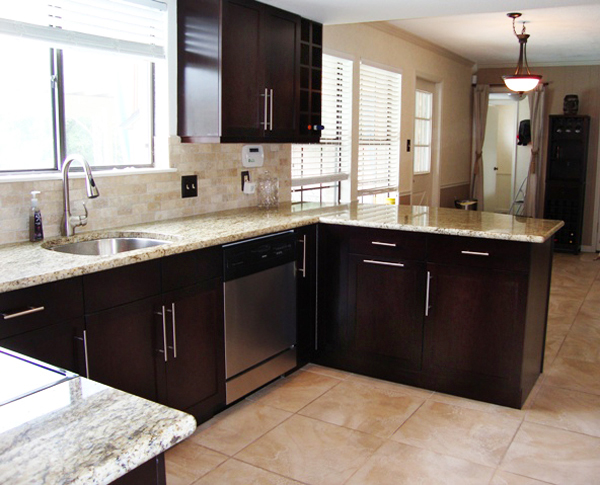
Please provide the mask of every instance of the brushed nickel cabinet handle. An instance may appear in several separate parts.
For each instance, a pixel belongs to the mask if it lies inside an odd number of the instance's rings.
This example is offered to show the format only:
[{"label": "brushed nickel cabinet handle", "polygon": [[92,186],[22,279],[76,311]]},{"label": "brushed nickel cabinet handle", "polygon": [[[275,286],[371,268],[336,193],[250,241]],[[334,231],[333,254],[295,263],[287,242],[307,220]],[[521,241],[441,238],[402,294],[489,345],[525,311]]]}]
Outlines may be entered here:
[{"label": "brushed nickel cabinet handle", "polygon": [[364,263],[371,264],[386,266],[399,267],[403,267],[406,266],[402,263],[398,263],[382,261],[372,260],[363,260]]},{"label": "brushed nickel cabinet handle", "polygon": [[159,348],[158,352],[164,354],[164,361],[167,362],[168,360],[167,348],[166,323],[166,310],[164,305],[162,305],[162,311],[160,312],[156,312],[157,315],[161,315],[162,316],[162,320],[163,342],[163,348],[161,351]]},{"label": "brushed nickel cabinet handle", "polygon": [[303,244],[303,246],[302,267],[298,268],[298,272],[300,272],[301,273],[303,278],[306,278],[306,235],[303,235],[302,239],[297,241]]},{"label": "brushed nickel cabinet handle", "polygon": [[31,314],[39,312],[45,310],[45,306],[41,306],[37,307],[28,307],[27,309],[23,310],[16,311],[12,313],[1,313],[3,320],[7,320],[20,317]]},{"label": "brushed nickel cabinet handle", "polygon": [[488,252],[484,252],[468,251],[465,250],[461,251],[461,254],[469,255],[482,256],[490,256],[490,253]]},{"label": "brushed nickel cabinet handle", "polygon": [[372,241],[372,244],[375,245],[392,247],[396,247],[398,245],[395,243],[389,243],[376,241]]},{"label": "brushed nickel cabinet handle", "polygon": [[177,356],[177,343],[176,332],[177,334],[176,325],[176,319],[175,304],[173,301],[171,305],[172,311],[172,322],[173,344],[173,356],[176,360]]},{"label": "brushed nickel cabinet handle", "polygon": [[87,331],[83,329],[83,334],[84,354],[84,360],[85,364],[86,376],[89,379],[91,379],[90,375],[89,366],[88,352],[87,337]]},{"label": "brushed nickel cabinet handle", "polygon": [[259,96],[264,97],[264,120],[260,124],[264,126],[264,128],[265,132],[268,128],[268,90],[269,89],[265,88],[264,93]]},{"label": "brushed nickel cabinet handle", "polygon": [[425,312],[425,314],[426,318],[429,314],[430,304],[429,306],[430,298],[430,287],[431,273],[427,270],[426,289]]},{"label": "brushed nickel cabinet handle", "polygon": [[274,98],[274,90],[272,89],[270,89],[270,131],[273,131],[273,112],[274,114],[273,108]]}]

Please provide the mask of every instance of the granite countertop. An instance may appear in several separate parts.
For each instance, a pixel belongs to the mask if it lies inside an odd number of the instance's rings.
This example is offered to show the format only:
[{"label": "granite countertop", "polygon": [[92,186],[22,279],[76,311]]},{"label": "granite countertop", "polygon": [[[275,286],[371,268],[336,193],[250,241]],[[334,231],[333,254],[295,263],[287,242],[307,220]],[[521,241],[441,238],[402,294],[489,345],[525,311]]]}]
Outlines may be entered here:
[{"label": "granite countertop", "polygon": [[299,227],[319,222],[398,230],[537,243],[543,243],[563,225],[563,221],[552,221],[491,213],[419,206],[396,206],[361,204],[351,204],[335,206],[323,206],[299,211],[289,204],[284,204],[277,210],[265,210],[253,208],[226,211],[203,215],[134,225],[95,233],[81,233],[75,236],[75,240],[122,235],[148,235],[170,240],[169,244],[107,256],[88,256],[59,253],[43,248],[66,241],[60,238],[40,243],[25,242],[0,246],[0,293],[162,257]]},{"label": "granite countertop", "polygon": [[13,485],[26,484],[54,485],[63,483],[93,485],[107,484],[170,448],[193,433],[197,424],[192,416],[74,375],[71,379],[61,380],[55,385],[0,406],[0,483]]}]

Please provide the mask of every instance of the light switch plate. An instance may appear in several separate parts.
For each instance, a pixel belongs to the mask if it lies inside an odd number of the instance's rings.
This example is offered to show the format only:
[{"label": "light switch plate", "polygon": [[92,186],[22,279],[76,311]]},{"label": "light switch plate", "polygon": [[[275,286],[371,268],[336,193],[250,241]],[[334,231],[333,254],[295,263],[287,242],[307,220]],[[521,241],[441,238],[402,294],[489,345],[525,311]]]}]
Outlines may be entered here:
[{"label": "light switch plate", "polygon": [[195,197],[198,195],[197,184],[197,175],[187,175],[181,177],[181,188],[182,198]]}]

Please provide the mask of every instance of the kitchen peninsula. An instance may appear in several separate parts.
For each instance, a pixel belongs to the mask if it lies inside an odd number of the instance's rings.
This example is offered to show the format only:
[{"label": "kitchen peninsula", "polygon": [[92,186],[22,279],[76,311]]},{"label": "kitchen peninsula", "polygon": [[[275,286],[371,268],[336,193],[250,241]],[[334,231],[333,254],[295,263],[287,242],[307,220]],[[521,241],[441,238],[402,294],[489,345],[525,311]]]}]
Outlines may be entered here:
[{"label": "kitchen peninsula", "polygon": [[[482,212],[415,206],[347,205],[298,209],[287,204],[277,210],[241,209],[112,229],[100,233],[81,233],[75,240],[127,235],[145,235],[167,240],[168,244],[106,256],[87,256],[53,252],[46,248],[63,243],[63,239],[0,246],[0,307],[8,305],[26,292],[63,285],[48,302],[49,307],[70,292],[81,307],[65,305],[66,317],[92,334],[96,342],[111,341],[102,334],[113,319],[108,335],[119,336],[123,323],[132,321],[119,310],[127,307],[141,322],[135,334],[144,344],[145,369],[137,369],[148,385],[139,392],[105,382],[155,401],[158,386],[158,400],[170,406],[168,397],[161,398],[160,387],[174,381],[172,357],[165,356],[174,346],[163,321],[161,335],[153,337],[159,325],[156,317],[195,288],[202,293],[194,308],[212,308],[197,345],[212,345],[201,352],[192,352],[192,358],[211,350],[217,353],[196,364],[208,370],[197,375],[211,377],[193,399],[182,395],[189,404],[171,406],[190,412],[201,421],[225,407],[222,397],[222,318],[220,245],[288,230],[298,232],[299,285],[308,288],[298,301],[299,349],[303,362],[311,361],[363,374],[514,407],[521,407],[542,369],[552,256],[552,235],[563,226],[561,222]],[[96,298],[123,281],[126,289],[113,291],[114,304],[95,303]],[[88,349],[96,359],[96,369],[101,368],[103,351]],[[121,354],[130,359],[130,348]],[[33,301],[24,306],[44,305]],[[142,380],[130,378],[133,386]],[[34,297],[43,299],[45,290]],[[65,344],[73,346],[71,335]]]}]

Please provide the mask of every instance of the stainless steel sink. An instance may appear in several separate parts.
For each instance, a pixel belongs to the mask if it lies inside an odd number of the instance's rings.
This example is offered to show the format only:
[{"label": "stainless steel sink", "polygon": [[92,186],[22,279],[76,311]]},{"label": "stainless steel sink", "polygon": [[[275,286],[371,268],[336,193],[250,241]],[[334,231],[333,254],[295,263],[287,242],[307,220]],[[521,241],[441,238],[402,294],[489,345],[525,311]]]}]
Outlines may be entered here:
[{"label": "stainless steel sink", "polygon": [[60,244],[53,246],[46,246],[46,248],[55,251],[72,254],[105,256],[138,249],[148,248],[169,243],[171,241],[146,237],[110,237],[79,241]]}]

